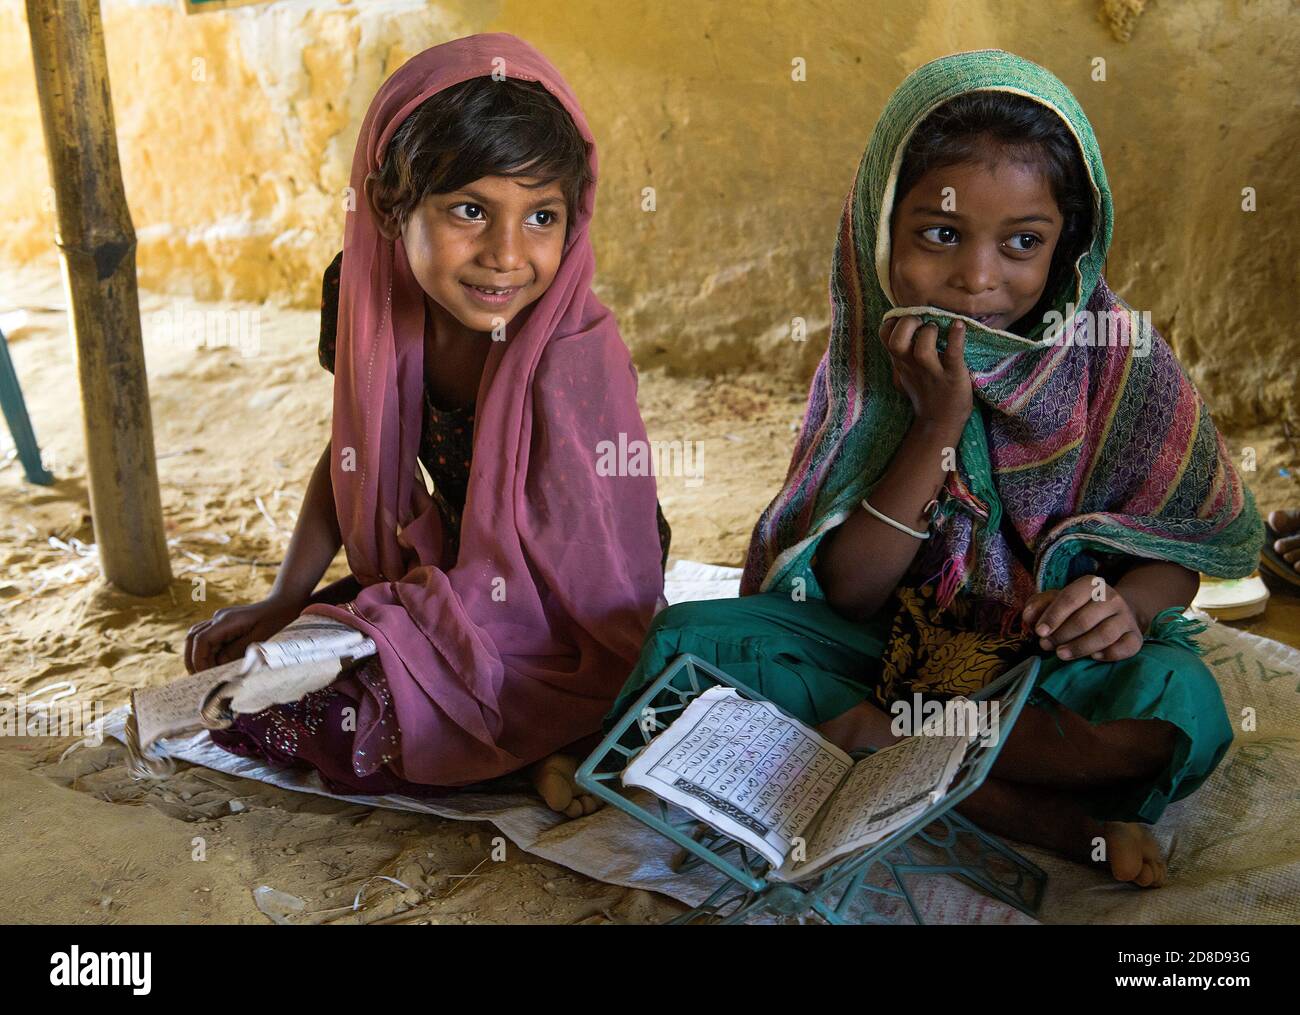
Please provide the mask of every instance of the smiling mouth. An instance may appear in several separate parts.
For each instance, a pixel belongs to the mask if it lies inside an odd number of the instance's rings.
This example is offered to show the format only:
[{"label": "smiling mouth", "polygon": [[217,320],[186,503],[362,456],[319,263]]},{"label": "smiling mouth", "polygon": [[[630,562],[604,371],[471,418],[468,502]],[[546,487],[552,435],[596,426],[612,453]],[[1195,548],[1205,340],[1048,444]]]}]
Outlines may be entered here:
[{"label": "smiling mouth", "polygon": [[472,290],[488,295],[506,295],[517,291],[523,286],[493,287],[476,285],[471,283],[462,283]]},{"label": "smiling mouth", "polygon": [[470,282],[461,282],[460,285],[465,287],[465,294],[472,303],[477,303],[479,307],[497,312],[501,311],[515,302],[515,297],[524,290],[524,286],[477,286]]},{"label": "smiling mouth", "polygon": [[973,320],[985,326],[990,326],[993,321],[1001,319],[1003,315],[998,312],[994,312],[982,314],[976,314],[968,312],[958,311],[949,311]]}]

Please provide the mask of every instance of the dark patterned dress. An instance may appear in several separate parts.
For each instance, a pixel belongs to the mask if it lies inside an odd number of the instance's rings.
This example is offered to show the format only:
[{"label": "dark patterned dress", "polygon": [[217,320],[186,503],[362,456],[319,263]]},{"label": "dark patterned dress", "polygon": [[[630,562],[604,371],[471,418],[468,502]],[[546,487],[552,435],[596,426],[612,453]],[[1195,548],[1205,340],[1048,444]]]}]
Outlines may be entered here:
[{"label": "dark patterned dress", "polygon": [[[400,764],[400,731],[392,707],[391,695],[378,658],[373,656],[342,675],[333,684],[292,703],[274,706],[256,714],[238,716],[230,729],[210,732],[214,742],[233,753],[288,765],[307,765],[316,769],[329,791],[342,794],[398,793],[415,796],[444,794],[448,789],[407,782],[394,767]],[[460,528],[469,482],[474,420],[473,409],[440,408],[433,403],[426,388],[419,458],[435,484],[432,496],[441,513],[453,563],[457,554]],[[325,370],[334,371],[340,274],[343,253],[338,254],[323,277],[318,358]],[[379,754],[378,767],[364,775],[356,770],[363,759],[354,759],[354,737],[362,699],[369,695],[380,703],[378,734],[371,740]],[[361,587],[351,575],[318,591],[310,601],[342,604],[355,598]],[[657,521],[664,565],[668,557],[671,529],[657,504]]]},{"label": "dark patterned dress", "polygon": [[[933,558],[928,564],[919,556],[908,569],[884,610],[893,617],[874,690],[876,704],[887,709],[892,702],[917,692],[934,696],[970,695],[1029,655],[1040,654],[1037,635],[1020,630],[1018,622],[1011,622],[1005,631],[993,631],[971,602],[960,592],[947,608],[937,604],[937,581],[929,577],[937,570]],[[1077,558],[1067,580],[1095,573],[1114,587],[1133,559],[1094,550]],[[1012,526],[1004,522],[1003,530],[1009,545],[1029,573],[1033,574],[1034,558]]]}]

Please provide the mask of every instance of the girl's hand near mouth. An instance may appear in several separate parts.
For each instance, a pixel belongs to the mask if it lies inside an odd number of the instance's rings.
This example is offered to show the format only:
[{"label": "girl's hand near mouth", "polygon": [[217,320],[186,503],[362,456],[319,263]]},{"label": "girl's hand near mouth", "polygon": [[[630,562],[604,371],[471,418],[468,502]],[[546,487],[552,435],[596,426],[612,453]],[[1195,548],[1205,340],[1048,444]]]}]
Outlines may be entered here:
[{"label": "girl's hand near mouth", "polygon": [[908,396],[918,423],[923,427],[951,436],[955,443],[973,409],[972,383],[964,359],[965,322],[957,320],[950,327],[947,346],[942,355],[937,351],[938,329],[934,324],[923,324],[918,317],[909,316],[883,321],[879,336],[891,358],[894,386]]}]

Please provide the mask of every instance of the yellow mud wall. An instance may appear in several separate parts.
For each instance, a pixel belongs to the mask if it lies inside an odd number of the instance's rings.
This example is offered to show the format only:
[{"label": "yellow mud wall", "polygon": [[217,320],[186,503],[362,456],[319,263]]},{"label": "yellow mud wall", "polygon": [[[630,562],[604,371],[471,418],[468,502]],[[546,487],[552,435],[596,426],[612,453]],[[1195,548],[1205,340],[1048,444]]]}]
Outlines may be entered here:
[{"label": "yellow mud wall", "polygon": [[[1290,0],[869,2],[865,0],[684,2],[680,0],[401,0],[292,0],[187,16],[170,0],[102,0],[122,167],[137,235],[141,285],[200,298],[269,300],[310,307],[318,301],[320,273],[341,244],[344,195],[355,138],[369,100],[386,75],[424,47],[474,32],[509,30],[536,45],[562,70],[583,102],[600,146],[601,178],[595,231],[599,293],[616,312],[639,364],[695,374],[740,367],[805,378],[826,339],[827,275],[837,217],[877,114],[890,91],[917,64],[951,51],[985,47],[1008,48],[1049,67],[1073,89],[1096,126],[1115,196],[1117,225],[1108,274],[1115,288],[1163,330],[1227,427],[1296,417],[1297,384],[1295,198],[1297,21]],[[2,0],[0,12],[0,139],[7,166],[0,183],[0,259],[15,262],[53,260],[51,201],[22,2]],[[791,341],[791,320],[808,321],[808,341]],[[1242,210],[1245,187],[1254,188],[1257,211]],[[643,211],[645,188],[654,188],[654,211]],[[1097,57],[1105,60],[1105,81],[1093,80]]]}]

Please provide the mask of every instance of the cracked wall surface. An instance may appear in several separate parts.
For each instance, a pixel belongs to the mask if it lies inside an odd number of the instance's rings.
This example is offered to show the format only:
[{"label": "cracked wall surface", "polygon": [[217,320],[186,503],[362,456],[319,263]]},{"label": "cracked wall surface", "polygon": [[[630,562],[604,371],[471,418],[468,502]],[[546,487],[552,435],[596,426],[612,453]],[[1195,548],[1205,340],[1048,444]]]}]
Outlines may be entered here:
[{"label": "cracked wall surface", "polygon": [[[600,147],[602,178],[595,229],[599,294],[615,311],[638,363],[696,375],[740,367],[806,379],[825,341],[827,276],[836,222],[876,116],[889,93],[914,66],[947,52],[991,46],[1011,49],[1052,69],[1075,91],[1096,126],[1115,196],[1117,227],[1107,275],[1137,309],[1149,309],[1226,427],[1295,418],[1298,343],[1289,324],[1296,291],[1295,200],[1290,175],[1296,142],[1295,80],[1296,21],[1286,0],[1139,4],[1116,32],[1113,12],[1094,2],[865,3],[861,0],[775,0],[755,4],[512,0],[443,2],[294,0],[187,17],[169,0],[102,0],[124,180],[137,233],[140,282],[148,288],[206,299],[266,300],[308,307],[317,304],[321,272],[341,245],[344,195],[355,137],[372,94],[391,71],[424,47],[478,31],[511,31],[540,47],[565,74],[586,108]],[[51,201],[22,2],[3,0],[0,14],[0,133],[10,164],[0,183],[0,258],[16,263],[53,258]],[[790,340],[795,317],[807,321],[807,341]],[[1255,188],[1257,211],[1242,211],[1244,187]],[[1096,57],[1106,61],[1106,81],[1092,80]],[[796,57],[806,63],[806,80],[791,79]],[[654,188],[654,211],[644,211],[646,188]]]}]

